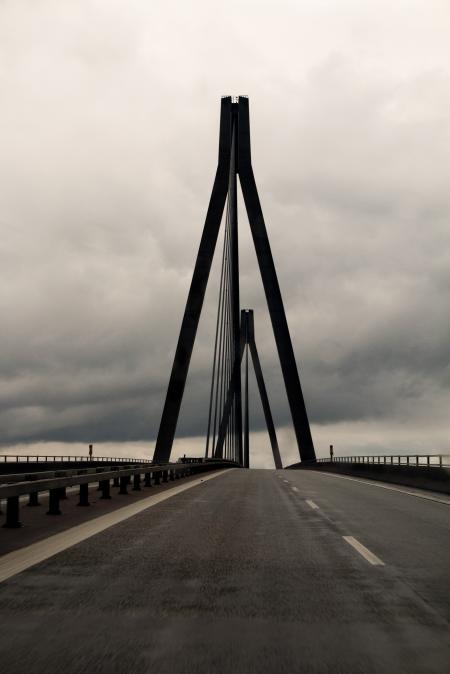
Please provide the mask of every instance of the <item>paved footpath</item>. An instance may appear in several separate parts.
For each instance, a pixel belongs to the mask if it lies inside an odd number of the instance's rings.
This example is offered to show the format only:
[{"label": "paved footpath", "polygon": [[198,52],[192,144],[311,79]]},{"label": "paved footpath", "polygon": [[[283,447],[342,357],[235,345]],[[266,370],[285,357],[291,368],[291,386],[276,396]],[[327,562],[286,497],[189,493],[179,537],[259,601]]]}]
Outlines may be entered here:
[{"label": "paved footpath", "polygon": [[4,581],[0,586],[0,663],[3,672],[149,672],[168,673],[275,672],[319,674],[398,673],[447,674],[450,670],[450,504],[360,482],[311,471],[231,470],[191,487],[153,505]]}]

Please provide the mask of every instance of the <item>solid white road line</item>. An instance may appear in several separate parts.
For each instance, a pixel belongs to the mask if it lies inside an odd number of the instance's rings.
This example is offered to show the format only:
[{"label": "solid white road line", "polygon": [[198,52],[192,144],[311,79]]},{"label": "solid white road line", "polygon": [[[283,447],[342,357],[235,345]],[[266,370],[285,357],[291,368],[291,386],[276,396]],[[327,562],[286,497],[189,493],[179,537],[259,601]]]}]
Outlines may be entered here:
[{"label": "solid white road line", "polygon": [[446,499],[445,496],[440,497],[432,495],[433,496],[416,491],[411,491],[397,487],[389,486],[385,484],[380,484],[375,481],[368,481],[352,477],[328,473],[320,471],[320,473],[326,477],[336,478],[358,482],[366,485],[391,491],[393,491],[419,498],[436,502],[446,505],[450,505],[450,499]]},{"label": "solid white road line", "polygon": [[309,499],[306,499],[305,501],[313,510],[318,509],[319,509],[319,506],[313,501]]},{"label": "solid white road line", "polygon": [[348,543],[363,557],[372,565],[384,566],[384,562],[383,562],[375,555],[363,545],[356,539],[351,536],[343,536],[343,539]]},{"label": "solid white road line", "polygon": [[292,487],[292,491],[297,492],[299,491],[297,487],[293,486],[295,487]]},{"label": "solid white road line", "polygon": [[205,482],[220,476],[234,469],[226,469],[205,476],[179,486],[168,489],[161,493],[150,496],[127,506],[122,507],[112,512],[84,523],[20,549],[7,554],[0,558],[0,583],[13,576],[98,533],[172,497]]}]

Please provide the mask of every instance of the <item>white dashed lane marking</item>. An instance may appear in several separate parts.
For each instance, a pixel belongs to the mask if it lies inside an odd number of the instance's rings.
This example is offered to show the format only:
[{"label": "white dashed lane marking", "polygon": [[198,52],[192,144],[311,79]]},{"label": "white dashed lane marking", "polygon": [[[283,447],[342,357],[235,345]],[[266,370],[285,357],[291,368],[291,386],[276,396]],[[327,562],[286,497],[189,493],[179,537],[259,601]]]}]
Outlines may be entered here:
[{"label": "white dashed lane marking", "polygon": [[358,540],[351,536],[343,536],[343,539],[348,543],[363,557],[372,565],[384,566],[384,562],[382,561],[362,544]]},{"label": "white dashed lane marking", "polygon": [[306,502],[313,510],[318,509],[319,509],[319,506],[313,501],[309,499],[305,499]]},{"label": "white dashed lane marking", "polygon": [[293,486],[295,487],[292,487],[292,489],[294,492],[298,492],[299,491],[297,487]]}]

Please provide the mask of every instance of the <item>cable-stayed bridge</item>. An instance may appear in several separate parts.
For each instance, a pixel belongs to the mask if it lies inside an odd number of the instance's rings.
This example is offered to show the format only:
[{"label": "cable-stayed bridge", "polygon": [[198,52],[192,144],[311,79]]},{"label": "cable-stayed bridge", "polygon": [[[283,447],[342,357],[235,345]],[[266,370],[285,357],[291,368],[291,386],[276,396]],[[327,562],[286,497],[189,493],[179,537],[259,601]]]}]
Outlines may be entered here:
[{"label": "cable-stayed bridge", "polygon": [[[224,97],[221,103],[219,161],[167,390],[154,456],[146,460],[105,457],[6,457],[0,464],[0,499],[4,525],[0,531],[0,660],[3,672],[179,672],[444,673],[450,669],[450,476],[447,457],[431,455],[334,457],[317,460],[281,293],[251,164],[248,98]],[[240,309],[237,194],[238,183],[242,190],[270,315],[301,462],[284,470],[257,346],[252,309]],[[205,444],[197,458],[173,461],[172,447],[207,284],[221,224],[224,232]],[[248,370],[253,365],[273,454],[275,470],[251,470]]]},{"label": "cable-stayed bridge", "polygon": [[[249,464],[248,395],[245,399],[244,422],[244,448],[242,440],[242,425],[241,356],[251,350],[276,465],[280,466],[280,458],[254,337],[253,315],[249,323],[246,312],[241,326],[240,317],[237,192],[239,178],[270,316],[300,456],[303,461],[315,461],[315,451],[281,293],[251,162],[249,108],[247,97],[223,97],[221,104],[218,165],[177,345],[154,455],[154,461],[169,461],[193,348],[220,227],[225,211],[225,231],[222,260],[206,448],[206,455],[230,458],[246,468]],[[246,392],[248,389],[248,356],[246,356]]]}]

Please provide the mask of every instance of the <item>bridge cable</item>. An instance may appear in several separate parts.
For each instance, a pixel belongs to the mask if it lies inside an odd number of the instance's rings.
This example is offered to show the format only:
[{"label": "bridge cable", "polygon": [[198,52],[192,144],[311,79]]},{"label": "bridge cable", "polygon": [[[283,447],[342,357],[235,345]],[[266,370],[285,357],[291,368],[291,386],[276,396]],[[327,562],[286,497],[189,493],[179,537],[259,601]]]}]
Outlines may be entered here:
[{"label": "bridge cable", "polygon": [[223,333],[224,313],[225,297],[226,275],[226,254],[228,234],[228,228],[225,226],[224,247],[224,281],[219,299],[221,307],[219,326],[219,347],[217,357],[215,390],[214,395],[214,420],[213,425],[212,448],[213,457],[215,454],[216,430],[217,428],[219,395],[221,375],[222,349],[223,343]]},{"label": "bridge cable", "polygon": [[[219,328],[219,324],[221,309],[222,290],[224,278],[225,245],[224,244],[222,254],[221,271],[219,291],[219,300],[217,312],[216,327],[214,347],[213,364],[211,382],[210,396],[209,403],[208,420],[206,438],[205,458],[208,458],[209,452],[209,446],[211,427],[211,421],[213,401],[214,386],[216,371],[216,363]],[[223,236],[226,237],[226,231]]]}]

